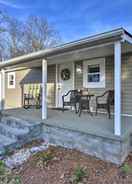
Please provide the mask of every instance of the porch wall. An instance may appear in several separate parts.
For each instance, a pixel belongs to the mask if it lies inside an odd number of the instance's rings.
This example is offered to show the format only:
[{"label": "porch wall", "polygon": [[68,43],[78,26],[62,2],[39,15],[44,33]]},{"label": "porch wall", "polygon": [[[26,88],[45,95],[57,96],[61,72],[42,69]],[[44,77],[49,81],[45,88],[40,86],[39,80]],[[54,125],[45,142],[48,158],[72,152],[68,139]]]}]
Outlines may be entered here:
[{"label": "porch wall", "polygon": [[47,78],[48,76],[47,81],[48,79],[47,88],[47,92],[48,106],[55,106],[55,101],[56,87],[56,66],[54,65],[50,66],[48,66],[48,74]]},{"label": "porch wall", "polygon": [[[23,95],[23,93],[27,93],[28,92],[28,88],[29,84],[40,84],[42,81],[42,72],[41,68],[31,68],[33,69],[17,70],[15,71],[16,79],[16,85],[14,89],[9,89],[8,86],[8,72],[6,73],[5,92],[5,108],[13,108],[22,107]],[[48,105],[50,106],[54,106],[55,104],[55,69],[55,65],[48,67],[48,79],[47,90],[48,98],[47,96],[48,101]]]},{"label": "porch wall", "polygon": [[[27,91],[27,87],[26,87],[22,90],[21,86],[24,84],[26,86],[31,83],[41,83],[41,79],[42,75],[41,68],[33,68],[35,69],[19,70],[15,71],[16,75],[16,85],[15,89],[8,89],[7,82],[7,76],[8,74],[6,72],[6,80],[5,101],[5,107],[12,108],[21,107],[22,103],[22,94]],[[122,113],[132,115],[132,53],[131,55],[123,56],[122,61]],[[98,95],[102,94],[105,90],[112,89],[114,88],[114,58],[109,56],[110,57],[106,57],[106,88],[102,88],[88,89],[96,95]],[[50,106],[54,106],[55,104],[55,88],[56,90],[55,82],[56,74],[55,65],[51,65],[53,66],[48,66],[48,82],[47,86],[48,96],[48,105]],[[75,61],[75,89],[79,89],[83,87],[83,71],[81,74],[76,72],[76,67],[78,64],[82,66],[83,62],[81,61]],[[95,98],[93,98],[92,103],[93,109],[95,109]]]},{"label": "porch wall", "polygon": [[[122,114],[127,114],[132,115],[132,55],[122,56]],[[100,95],[101,94],[105,91],[109,89],[113,89],[114,87],[114,57],[110,56],[108,57],[106,57],[106,66],[105,64],[106,70],[105,68],[106,74],[106,87],[104,88],[99,88],[89,89],[89,91],[90,91],[96,95]],[[76,72],[75,71],[75,86],[76,89],[84,87],[83,86],[83,72],[80,74]],[[82,68],[83,63],[84,62],[80,61],[75,63],[75,70],[76,71],[76,67],[78,64],[81,65],[82,69],[83,71],[83,67]],[[94,97],[91,104],[94,110],[95,110],[95,99]]]},{"label": "porch wall", "polygon": [[131,56],[127,56],[123,58],[122,67],[122,111],[123,113],[132,115],[132,54]]},{"label": "porch wall", "polygon": [[12,108],[21,107],[22,103],[22,86],[20,84],[23,79],[30,73],[30,69],[26,69],[28,70],[19,70],[15,71],[16,82],[15,87],[14,89],[9,89],[8,86],[8,74],[9,72],[6,73],[5,78],[5,108]]}]

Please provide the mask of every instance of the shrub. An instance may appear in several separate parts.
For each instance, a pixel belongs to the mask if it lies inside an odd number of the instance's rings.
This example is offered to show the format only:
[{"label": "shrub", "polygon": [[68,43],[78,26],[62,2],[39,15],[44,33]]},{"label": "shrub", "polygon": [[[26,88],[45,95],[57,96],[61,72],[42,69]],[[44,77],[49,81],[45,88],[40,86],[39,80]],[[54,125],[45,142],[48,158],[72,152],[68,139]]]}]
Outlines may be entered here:
[{"label": "shrub", "polygon": [[7,156],[11,156],[13,154],[13,150],[12,150],[8,148],[6,148],[5,151],[5,155]]},{"label": "shrub", "polygon": [[74,183],[76,183],[81,182],[86,175],[86,171],[82,168],[79,166],[75,169],[75,170],[73,174],[72,181]]},{"label": "shrub", "polygon": [[21,178],[18,176],[14,176],[10,173],[12,172],[6,168],[4,161],[0,160],[0,184],[7,184],[5,183],[14,184],[21,184]]},{"label": "shrub", "polygon": [[14,184],[21,184],[21,180],[20,176],[15,176],[14,179]]},{"label": "shrub", "polygon": [[4,161],[0,160],[0,176],[5,174],[5,170],[6,172]]},{"label": "shrub", "polygon": [[50,162],[54,157],[52,152],[50,151],[46,152],[40,152],[35,155],[36,160],[37,162],[37,166],[38,164],[41,168],[41,165],[43,167],[48,165],[49,164],[49,160]]},{"label": "shrub", "polygon": [[124,164],[121,168],[122,172],[126,174],[132,174],[132,165]]}]

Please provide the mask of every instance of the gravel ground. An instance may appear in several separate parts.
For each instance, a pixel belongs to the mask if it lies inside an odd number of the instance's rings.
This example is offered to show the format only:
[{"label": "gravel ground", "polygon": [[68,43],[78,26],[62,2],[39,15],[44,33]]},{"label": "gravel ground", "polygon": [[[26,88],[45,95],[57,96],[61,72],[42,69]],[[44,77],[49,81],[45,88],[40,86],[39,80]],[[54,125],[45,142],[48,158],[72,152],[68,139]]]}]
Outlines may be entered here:
[{"label": "gravel ground", "polygon": [[[18,175],[21,177],[22,183],[23,184],[73,184],[72,180],[74,172],[77,167],[80,167],[84,169],[86,174],[80,182],[79,184],[132,184],[132,173],[124,173],[121,168],[113,164],[105,162],[90,156],[84,154],[74,150],[69,150],[58,147],[49,147],[49,149],[45,152],[49,153],[52,153],[52,156],[49,161],[44,164],[40,158],[39,155],[32,156],[28,161],[19,168],[13,170],[13,173]],[[132,155],[129,155],[129,156],[124,164],[128,164],[132,166]]]}]

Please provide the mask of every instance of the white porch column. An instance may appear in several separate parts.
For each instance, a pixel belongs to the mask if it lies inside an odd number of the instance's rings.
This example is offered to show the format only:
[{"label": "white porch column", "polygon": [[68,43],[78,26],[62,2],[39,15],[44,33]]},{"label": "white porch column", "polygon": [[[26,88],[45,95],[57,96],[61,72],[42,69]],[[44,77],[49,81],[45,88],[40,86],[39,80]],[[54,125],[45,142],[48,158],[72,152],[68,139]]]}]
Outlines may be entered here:
[{"label": "white porch column", "polygon": [[114,131],[115,135],[116,135],[120,136],[121,134],[121,42],[119,41],[117,42],[115,42],[114,47],[114,69],[115,67],[114,74],[114,83],[115,95],[114,100],[115,98],[115,107],[114,112],[115,110],[114,121]]},{"label": "white porch column", "polygon": [[47,119],[47,60],[43,59],[42,62],[42,119]]},{"label": "white porch column", "polygon": [[58,64],[56,64],[56,109],[58,106]]}]

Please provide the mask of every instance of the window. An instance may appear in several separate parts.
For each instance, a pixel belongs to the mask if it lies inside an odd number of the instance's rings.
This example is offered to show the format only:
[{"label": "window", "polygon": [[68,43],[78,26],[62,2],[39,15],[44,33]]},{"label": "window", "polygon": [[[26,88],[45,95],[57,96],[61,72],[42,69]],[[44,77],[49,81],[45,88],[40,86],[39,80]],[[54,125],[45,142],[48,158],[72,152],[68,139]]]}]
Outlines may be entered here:
[{"label": "window", "polygon": [[83,83],[84,87],[89,88],[104,88],[105,86],[105,60],[104,58],[101,58],[92,60],[86,61],[84,61],[83,66],[84,70],[83,75]]},{"label": "window", "polygon": [[100,82],[100,65],[98,64],[96,65],[88,65],[88,82]]},{"label": "window", "polygon": [[8,74],[8,88],[15,88],[15,72],[11,72],[9,73]]}]

